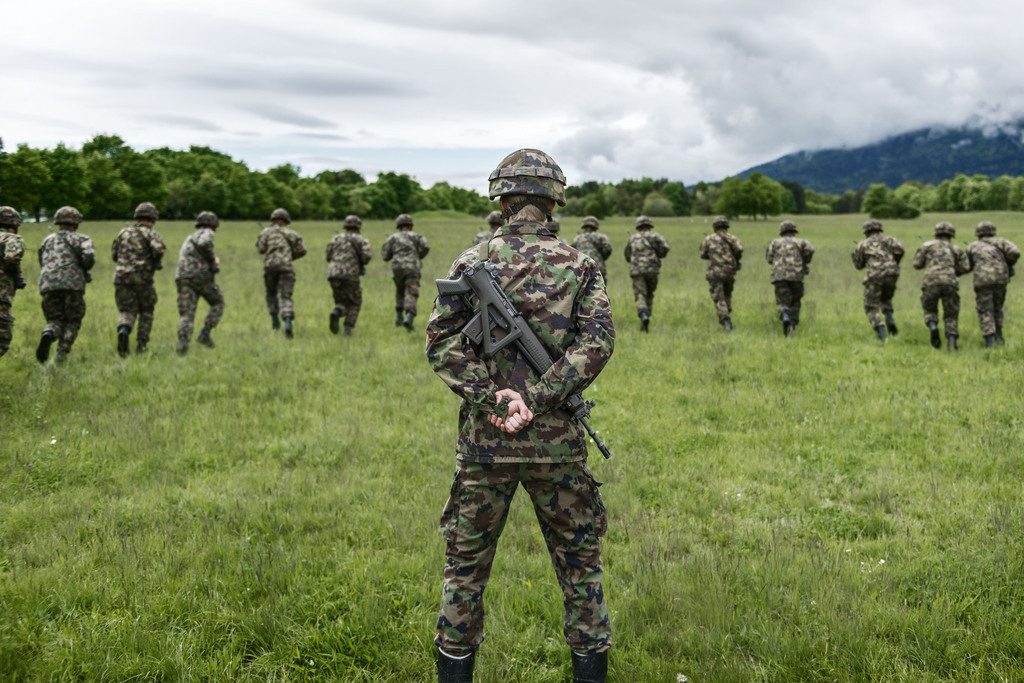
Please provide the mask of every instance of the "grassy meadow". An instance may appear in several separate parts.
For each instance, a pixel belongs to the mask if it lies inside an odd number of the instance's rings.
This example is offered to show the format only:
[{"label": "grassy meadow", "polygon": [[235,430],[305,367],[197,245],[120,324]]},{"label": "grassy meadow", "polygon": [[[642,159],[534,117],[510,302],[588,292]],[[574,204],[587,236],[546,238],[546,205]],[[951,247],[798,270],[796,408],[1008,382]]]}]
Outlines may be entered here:
[{"label": "grassy meadow", "polygon": [[[270,331],[254,224],[227,222],[216,233],[226,310],[211,351],[194,343],[187,356],[177,357],[174,262],[190,223],[157,223],[168,245],[149,353],[118,358],[110,244],[122,223],[85,222],[98,254],[81,334],[65,366],[39,365],[33,355],[42,325],[35,254],[46,228],[25,224],[27,289],[16,295],[14,345],[0,363],[0,680],[242,681],[429,681],[435,677],[433,639],[444,557],[438,522],[454,470],[457,400],[425,362],[423,329],[438,279],[483,224],[470,217],[431,213],[415,223],[431,242],[414,334],[393,326],[393,286],[378,249],[394,224],[368,221],[363,229],[376,251],[363,283],[365,304],[353,337],[331,336],[324,248],[340,223],[297,223],[310,254],[297,264],[295,340]],[[919,305],[920,273],[909,266],[918,242],[943,215],[885,225],[909,249],[895,302],[900,335],[881,345],[863,316],[861,277],[849,260],[863,216],[795,217],[802,235],[816,246],[799,329],[792,339],[782,337],[763,254],[781,219],[733,222],[747,252],[734,295],[734,333],[725,335],[716,321],[696,249],[711,223],[702,217],[656,220],[672,248],[661,275],[650,335],[639,332],[623,250],[633,219],[602,221],[616,249],[609,266],[609,286],[618,331],[615,355],[587,396],[598,401],[592,420],[615,456],[590,458],[610,517],[605,543],[606,594],[614,621],[611,681],[1011,681],[1024,679],[1024,371],[1024,292],[1016,281],[1009,289],[1005,347],[983,350],[969,275],[962,279],[961,352],[932,350]],[[487,596],[486,641],[477,658],[478,681],[568,681],[569,655],[561,633],[562,599],[527,496],[520,492],[500,547]],[[953,215],[959,241],[971,239],[978,220],[993,219],[1002,235],[1024,246],[1024,214]],[[578,220],[566,218],[562,237],[572,240]]]}]

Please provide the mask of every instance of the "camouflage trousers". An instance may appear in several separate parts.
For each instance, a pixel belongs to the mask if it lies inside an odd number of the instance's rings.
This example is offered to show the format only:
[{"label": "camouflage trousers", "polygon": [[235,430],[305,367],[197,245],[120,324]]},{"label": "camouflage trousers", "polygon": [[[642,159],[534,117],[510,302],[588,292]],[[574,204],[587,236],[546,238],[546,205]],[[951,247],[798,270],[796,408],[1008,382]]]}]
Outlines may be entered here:
[{"label": "camouflage trousers", "polygon": [[804,283],[801,281],[778,281],[773,283],[775,292],[775,297],[779,318],[782,319],[784,314],[788,314],[790,321],[798,324],[801,307],[801,303],[804,293]]},{"label": "camouflage trousers", "polygon": [[420,277],[420,273],[416,271],[404,270],[393,270],[393,278],[396,288],[395,305],[395,309],[413,313],[415,316],[417,312],[417,302],[419,294]]},{"label": "camouflage trousers", "polygon": [[156,290],[152,282],[145,284],[121,284],[115,283],[115,303],[119,312],[118,327],[127,326],[130,332],[138,316],[138,330],[137,339],[141,342],[148,342],[151,333],[157,296]]},{"label": "camouflage trousers", "polygon": [[15,320],[11,312],[11,304],[7,302],[0,302],[0,357],[6,354],[10,347],[13,337],[13,324]]},{"label": "camouflage trousers", "polygon": [[329,278],[336,310],[341,312],[344,319],[344,326],[348,328],[354,328],[362,305],[362,290],[358,279]]},{"label": "camouflage trousers", "polygon": [[1003,308],[1006,296],[1006,284],[997,284],[975,288],[976,308],[982,335],[986,336],[995,335],[998,328],[1003,328]]},{"label": "camouflage trousers", "polygon": [[48,332],[57,340],[59,352],[69,353],[77,335],[86,311],[86,305],[84,297],[84,291],[72,290],[55,290],[42,293],[42,309],[46,322],[43,330],[44,334]]},{"label": "camouflage trousers", "polygon": [[531,498],[563,596],[564,610],[563,636],[571,648],[583,651],[603,651],[611,646],[610,616],[604,598],[600,539],[607,528],[606,513],[595,481],[585,461],[561,464],[534,464],[522,463],[494,464],[459,461],[451,488],[440,522],[442,534],[446,541],[446,560],[440,610],[435,643],[451,654],[460,655],[475,650],[483,641],[484,595],[496,549],[517,487],[521,484]]},{"label": "camouflage trousers", "polygon": [[890,276],[876,280],[869,280],[864,283],[864,309],[872,328],[877,328],[885,325],[884,313],[892,313],[893,309],[892,301],[896,288],[898,276]]},{"label": "camouflage trousers", "polygon": [[714,304],[717,316],[720,323],[729,318],[732,310],[731,301],[734,285],[734,279],[710,279],[708,283],[711,298]]},{"label": "camouflage trousers", "polygon": [[631,276],[633,290],[638,314],[652,312],[654,295],[658,282],[658,274],[642,274]]},{"label": "camouflage trousers", "polygon": [[194,327],[194,320],[199,298],[205,299],[210,307],[204,325],[212,330],[219,322],[222,316],[224,308],[224,300],[221,290],[212,278],[205,279],[186,279],[176,280],[178,295],[177,299],[179,316],[178,331],[179,338],[191,339]]},{"label": "camouflage trousers", "polygon": [[938,303],[942,301],[944,328],[946,337],[958,336],[958,320],[960,305],[959,291],[957,285],[927,285],[922,287],[921,302],[924,313],[924,318],[926,325],[933,322],[937,324],[939,320],[938,313]]},{"label": "camouflage trousers", "polygon": [[287,319],[294,318],[294,311],[293,296],[295,285],[295,271],[273,270],[264,270],[264,277],[267,307],[270,314],[275,315],[280,313],[281,317]]}]

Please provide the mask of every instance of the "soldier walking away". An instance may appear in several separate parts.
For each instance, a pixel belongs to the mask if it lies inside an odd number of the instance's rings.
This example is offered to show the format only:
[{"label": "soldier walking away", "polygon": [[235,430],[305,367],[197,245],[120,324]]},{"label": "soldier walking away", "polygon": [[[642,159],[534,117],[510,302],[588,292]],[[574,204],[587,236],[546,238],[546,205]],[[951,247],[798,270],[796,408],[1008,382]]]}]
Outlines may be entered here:
[{"label": "soldier walking away", "polygon": [[407,214],[400,214],[396,220],[397,233],[391,234],[382,247],[382,257],[385,262],[390,261],[396,290],[395,300],[396,326],[405,326],[408,331],[413,331],[413,320],[416,315],[421,271],[421,259],[428,254],[430,247],[425,237],[413,231],[413,218]]},{"label": "soldier walking away", "polygon": [[58,345],[56,363],[63,363],[76,338],[86,311],[85,294],[86,284],[92,280],[90,272],[95,262],[95,254],[92,241],[88,236],[77,232],[83,216],[74,206],[64,206],[57,210],[53,219],[59,230],[44,237],[39,252],[40,272],[39,287],[42,298],[42,308],[46,321],[36,353],[37,360],[44,364],[48,358],[51,345],[56,341]]},{"label": "soldier walking away", "polygon": [[9,206],[0,206],[0,357],[4,356],[8,351],[13,338],[13,327],[14,319],[11,310],[16,291],[26,286],[21,269],[21,263],[25,250],[24,240],[17,234],[22,220],[19,212]]},{"label": "soldier walking away", "polygon": [[915,253],[913,267],[918,270],[924,269],[921,299],[926,324],[929,328],[931,345],[937,349],[942,347],[938,329],[938,303],[942,302],[944,324],[948,350],[957,350],[959,304],[958,277],[969,272],[972,267],[965,251],[954,243],[955,229],[951,223],[943,221],[937,224],[934,230],[935,239],[925,242]]},{"label": "soldier walking away", "polygon": [[779,229],[780,237],[770,242],[766,252],[766,260],[771,266],[771,281],[774,287],[778,312],[785,336],[791,336],[799,323],[801,301],[804,294],[804,278],[809,272],[809,265],[814,253],[814,247],[806,240],[796,237],[798,230],[794,222],[787,220],[781,223]]},{"label": "soldier walking away", "polygon": [[166,247],[160,234],[152,227],[160,215],[152,203],[142,202],[134,210],[135,225],[122,229],[113,241],[111,250],[112,258],[116,265],[114,278],[115,302],[119,314],[117,330],[117,349],[120,356],[125,357],[129,354],[130,336],[137,317],[138,323],[136,353],[145,352],[150,338],[157,296],[154,284],[154,271],[162,269],[162,260]]},{"label": "soldier walking away", "polygon": [[894,237],[882,234],[883,229],[880,221],[872,219],[863,224],[864,239],[858,243],[851,255],[853,263],[858,270],[866,270],[863,282],[864,293],[863,297],[864,309],[870,324],[881,341],[886,341],[888,335],[897,335],[898,329],[894,321],[892,301],[900,273],[899,264],[905,252],[902,244]]},{"label": "soldier walking away", "polygon": [[553,235],[558,236],[560,229],[560,222],[554,218],[550,218],[545,222],[545,226]]},{"label": "soldier walking away", "polygon": [[586,216],[583,220],[581,226],[582,232],[574,238],[572,247],[592,258],[597,264],[602,277],[606,280],[606,260],[611,256],[613,249],[611,242],[605,234],[598,232],[599,222],[595,216]]},{"label": "soldier walking away", "polygon": [[538,377],[512,344],[485,359],[482,345],[468,340],[463,333],[471,313],[461,297],[438,296],[428,325],[426,353],[433,370],[461,399],[455,475],[440,523],[446,543],[446,560],[437,635],[439,681],[471,681],[475,654],[483,640],[484,594],[496,549],[518,485],[530,496],[564,596],[564,636],[571,650],[574,681],[605,681],[611,636],[609,612],[604,597],[600,539],[608,523],[596,482],[587,465],[586,434],[561,406],[567,398],[589,385],[604,367],[613,351],[614,329],[605,284],[594,262],[549,233],[543,223],[555,204],[564,205],[565,178],[553,159],[539,150],[523,149],[508,155],[489,177],[489,197],[498,197],[508,222],[485,247],[468,249],[454,263],[448,276],[453,279],[482,258],[494,266],[497,281],[551,354],[555,364]]},{"label": "soldier walking away", "polygon": [[625,258],[630,265],[630,271],[637,312],[641,322],[641,330],[647,333],[653,308],[653,298],[658,283],[661,261],[669,252],[669,245],[663,236],[653,230],[653,222],[647,215],[641,215],[636,220],[635,226],[637,232],[630,236],[624,252]]},{"label": "soldier walking away", "polygon": [[327,273],[335,305],[329,316],[329,329],[334,334],[339,333],[339,321],[344,318],[344,335],[350,335],[356,324],[362,303],[362,291],[359,278],[365,273],[365,267],[373,257],[370,242],[360,234],[362,222],[357,215],[348,215],[343,222],[345,233],[335,235],[326,248]]},{"label": "soldier walking away", "polygon": [[283,318],[285,336],[290,339],[294,336],[293,327],[294,311],[293,296],[296,278],[293,261],[301,258],[308,253],[301,237],[297,232],[287,227],[291,223],[289,211],[279,207],[270,214],[271,226],[263,229],[257,238],[256,247],[259,253],[264,255],[264,278],[267,306],[271,318],[273,330],[279,330],[281,325],[279,317]]},{"label": "soldier walking away", "polygon": [[1004,320],[1003,311],[1007,286],[1014,273],[1013,267],[1020,257],[1020,250],[1015,244],[1003,238],[996,237],[996,226],[988,221],[983,221],[974,229],[978,240],[968,245],[967,252],[970,266],[974,274],[974,286],[977,313],[986,348],[992,348],[996,343],[1004,344],[1005,340],[1002,333]]},{"label": "soldier walking away", "polygon": [[490,240],[496,231],[504,225],[504,219],[499,211],[493,211],[488,214],[486,219],[490,228],[481,230],[475,237],[474,244],[478,244]]},{"label": "soldier walking away", "polygon": [[221,290],[214,280],[219,268],[219,261],[214,252],[215,231],[219,225],[219,220],[213,212],[203,210],[196,218],[196,231],[187,237],[181,248],[175,278],[177,287],[179,317],[177,354],[185,354],[188,350],[194,326],[195,313],[200,296],[208,302],[209,308],[203,327],[197,338],[198,343],[214,349],[211,332],[220,321],[224,310],[224,299]]},{"label": "soldier walking away", "polygon": [[741,241],[727,231],[730,226],[729,220],[724,216],[716,216],[713,220],[713,233],[705,237],[699,248],[699,258],[709,261],[705,276],[715,308],[719,323],[727,333],[733,330],[731,319],[731,302],[736,274],[740,270],[743,248]]}]

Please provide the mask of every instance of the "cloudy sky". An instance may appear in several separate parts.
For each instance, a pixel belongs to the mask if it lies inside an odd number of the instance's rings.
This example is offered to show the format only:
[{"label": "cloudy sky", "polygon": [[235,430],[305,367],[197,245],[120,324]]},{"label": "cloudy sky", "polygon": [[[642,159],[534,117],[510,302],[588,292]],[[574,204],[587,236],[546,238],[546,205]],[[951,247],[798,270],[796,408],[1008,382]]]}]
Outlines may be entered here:
[{"label": "cloudy sky", "polygon": [[693,182],[715,180],[797,150],[865,144],[889,134],[934,124],[997,123],[1024,116],[1024,73],[1017,50],[1024,4],[996,0],[912,2],[901,0],[719,0],[559,1],[493,4],[466,0],[174,0],[34,0],[0,0],[5,36],[0,61],[0,137],[8,151],[20,143],[49,148],[62,141],[75,149],[97,133],[119,134],[132,148],[211,146],[259,170],[293,162],[308,176],[325,169],[355,168],[372,180],[380,170],[411,174],[427,187],[439,179],[483,192],[487,174],[506,153],[521,147],[539,147],[555,157],[572,183],[649,176]]}]

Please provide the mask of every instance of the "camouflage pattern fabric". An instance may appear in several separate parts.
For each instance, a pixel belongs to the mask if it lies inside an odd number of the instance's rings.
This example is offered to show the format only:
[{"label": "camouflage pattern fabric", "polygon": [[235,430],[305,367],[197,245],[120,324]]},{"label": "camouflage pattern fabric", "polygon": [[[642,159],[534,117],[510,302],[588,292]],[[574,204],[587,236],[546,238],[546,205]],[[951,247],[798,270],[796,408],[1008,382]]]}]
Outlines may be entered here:
[{"label": "camouflage pattern fabric", "polygon": [[709,281],[731,281],[735,278],[743,253],[743,246],[739,239],[723,229],[716,231],[704,239],[699,248],[699,255],[701,259],[710,261],[704,277]]},{"label": "camouflage pattern fabric", "polygon": [[967,249],[969,264],[974,275],[974,285],[975,289],[992,285],[1005,285],[1009,283],[1010,279],[1009,269],[1015,265],[1020,257],[1020,250],[1015,244],[1003,238],[992,236],[988,236],[971,243]]},{"label": "camouflage pattern fabric", "polygon": [[125,326],[131,331],[138,316],[138,330],[137,341],[144,343],[149,342],[154,316],[155,307],[158,300],[157,293],[152,281],[145,284],[115,284],[115,303],[119,312],[118,327]]},{"label": "camouflage pattern fabric", "polygon": [[46,322],[42,333],[50,333],[58,343],[58,350],[66,354],[70,352],[72,346],[77,337],[86,309],[84,290],[48,290],[42,293],[42,309]]},{"label": "camouflage pattern fabric", "polygon": [[898,275],[891,275],[872,279],[866,279],[863,284],[864,291],[863,296],[864,309],[872,328],[877,328],[885,325],[885,314],[894,312],[892,300],[897,287]]},{"label": "camouflage pattern fabric", "polygon": [[420,273],[416,271],[395,270],[393,273],[393,279],[395,286],[395,310],[399,309],[417,315],[417,304],[420,287]]},{"label": "camouflage pattern fabric", "polygon": [[960,307],[960,298],[957,284],[927,284],[922,287],[921,302],[924,313],[924,318],[926,325],[939,322],[938,309],[938,303],[942,302],[944,327],[946,337],[958,336],[958,319]]},{"label": "camouflage pattern fabric", "polygon": [[799,322],[799,318],[801,307],[801,303],[804,293],[804,285],[802,281],[793,281],[782,280],[773,283],[778,315],[781,320],[787,313],[791,322],[795,324]]},{"label": "camouflage pattern fabric", "polygon": [[16,321],[10,311],[10,305],[0,304],[0,357],[3,357],[9,349],[13,339],[13,323]]},{"label": "camouflage pattern fabric", "polygon": [[645,313],[652,314],[654,294],[658,284],[658,274],[639,274],[631,276],[632,286],[638,315]]},{"label": "camouflage pattern fabric", "polygon": [[152,285],[155,264],[161,261],[166,249],[165,245],[160,234],[151,227],[136,225],[121,230],[113,241],[111,249],[112,258],[116,265],[114,279],[115,285]]},{"label": "camouflage pattern fabric", "polygon": [[86,273],[93,267],[95,260],[95,251],[91,240],[87,235],[63,229],[48,235],[43,239],[39,252],[39,260],[41,268],[39,279],[39,289],[40,293],[70,290],[84,292],[86,285]]},{"label": "camouflage pattern fabric", "polygon": [[11,312],[15,291],[15,283],[21,276],[21,263],[25,250],[24,241],[20,236],[12,232],[7,232],[0,227],[0,358],[8,351],[13,338],[13,324],[15,320]]},{"label": "camouflage pattern fabric", "polygon": [[293,270],[264,270],[265,297],[268,311],[271,315],[280,314],[283,319],[294,319],[294,308],[293,297],[296,278]]},{"label": "camouflage pattern fabric", "polygon": [[771,282],[802,282],[805,274],[805,269],[811,262],[814,252],[814,247],[806,240],[790,234],[782,236],[771,241],[766,251],[766,260],[771,266]]},{"label": "camouflage pattern fabric", "polygon": [[869,281],[875,281],[900,275],[899,263],[905,253],[903,245],[896,238],[876,232],[859,242],[856,248],[851,254],[852,261],[858,270],[866,270],[863,282],[865,286]]},{"label": "camouflage pattern fabric", "polygon": [[215,259],[214,249],[215,231],[208,227],[201,227],[186,238],[180,250],[175,276],[175,280],[190,279],[213,279]]},{"label": "camouflage pattern fabric", "polygon": [[577,235],[574,239],[572,247],[590,257],[596,263],[601,274],[602,278],[606,278],[606,265],[605,261],[611,256],[613,249],[610,240],[605,234],[594,231],[585,230]]},{"label": "camouflage pattern fabric", "polygon": [[494,232],[490,230],[482,230],[478,232],[474,239],[474,245],[478,245],[491,239],[494,234]]},{"label": "camouflage pattern fabric", "polygon": [[430,247],[426,238],[419,234],[410,230],[400,230],[388,237],[382,248],[382,260],[391,262],[393,271],[402,271],[419,273],[421,269],[421,261],[429,252]]},{"label": "camouflage pattern fabric", "polygon": [[446,543],[446,560],[440,612],[435,643],[449,653],[460,656],[476,649],[483,642],[484,594],[498,542],[505,525],[514,495],[520,483],[531,498],[563,595],[564,607],[563,635],[571,648],[580,651],[605,651],[611,646],[611,627],[608,609],[604,598],[600,540],[607,527],[606,513],[595,481],[584,461],[559,464],[494,464],[463,461],[459,463],[441,519],[441,531]]},{"label": "camouflage pattern fabric", "polygon": [[717,317],[720,324],[725,320],[731,318],[731,299],[734,287],[735,279],[724,279],[711,279],[707,280],[709,287],[709,292],[715,307]]},{"label": "camouflage pattern fabric", "polygon": [[301,258],[308,253],[300,235],[295,231],[281,225],[273,225],[262,230],[256,239],[256,247],[259,253],[264,255],[264,270],[269,271],[281,271],[294,273],[293,261]]},{"label": "camouflage pattern fabric", "polygon": [[669,245],[663,236],[652,230],[639,230],[631,235],[626,245],[624,253],[626,261],[630,264],[629,272],[631,277],[656,274],[660,272],[661,259],[669,254]]},{"label": "camouflage pattern fabric", "polygon": [[344,322],[344,327],[353,328],[356,324],[362,305],[362,290],[358,279],[340,278],[333,277],[329,279],[336,310],[341,312]]},{"label": "camouflage pattern fabric", "polygon": [[328,263],[327,275],[329,279],[339,279],[358,280],[362,269],[372,260],[372,250],[369,240],[354,231],[335,235],[326,248],[326,259]]},{"label": "camouflage pattern fabric", "polygon": [[1003,284],[993,284],[975,287],[976,307],[981,332],[983,336],[995,335],[1003,326],[1004,320],[1003,310],[1005,302],[1007,286]]},{"label": "camouflage pattern fabric", "polygon": [[177,302],[179,315],[178,332],[179,339],[190,340],[194,329],[194,320],[199,298],[205,299],[210,307],[204,323],[211,331],[219,322],[224,312],[224,299],[220,288],[211,276],[204,278],[188,278],[176,280],[178,295]]},{"label": "camouflage pattern fabric", "polygon": [[917,251],[914,256],[913,267],[919,270],[924,269],[924,278],[922,284],[922,289],[929,287],[951,286],[956,288],[960,285],[957,277],[971,271],[970,262],[964,250],[948,239],[936,239],[925,242]]}]

